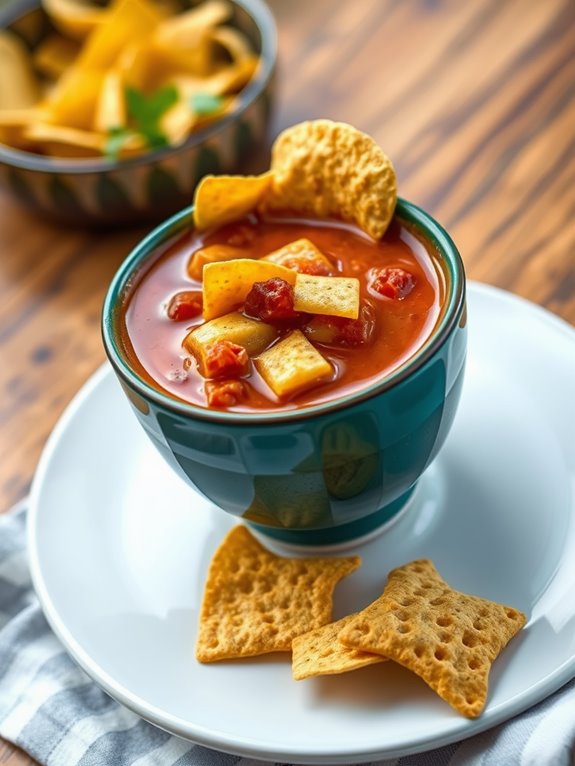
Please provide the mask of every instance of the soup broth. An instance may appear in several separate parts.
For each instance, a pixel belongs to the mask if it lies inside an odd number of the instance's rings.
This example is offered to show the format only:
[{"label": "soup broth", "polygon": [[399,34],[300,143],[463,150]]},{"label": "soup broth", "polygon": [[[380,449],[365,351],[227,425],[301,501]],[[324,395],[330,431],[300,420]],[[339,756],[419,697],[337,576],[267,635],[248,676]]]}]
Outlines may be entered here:
[{"label": "soup broth", "polygon": [[[201,407],[219,408],[242,412],[291,410],[338,399],[382,380],[412,357],[428,340],[441,316],[446,293],[446,277],[432,246],[424,242],[414,229],[395,218],[381,241],[375,241],[353,226],[337,222],[283,218],[263,219],[253,216],[208,232],[189,231],[169,246],[137,281],[127,296],[121,316],[121,338],[131,365],[154,387],[176,399]],[[198,250],[214,245],[224,245],[237,249],[241,258],[259,259],[301,238],[309,239],[328,261],[331,275],[359,279],[360,311],[357,321],[300,313],[290,321],[275,322],[277,336],[272,343],[278,343],[297,328],[331,365],[332,375],[287,397],[278,397],[266,382],[252,358],[240,375],[242,395],[238,400],[212,397],[209,392],[222,383],[201,375],[196,360],[183,343],[188,334],[205,321],[194,307],[179,311],[173,297],[183,293],[201,295],[202,283],[190,275],[190,260]],[[238,305],[236,309],[242,313],[246,306]]]}]

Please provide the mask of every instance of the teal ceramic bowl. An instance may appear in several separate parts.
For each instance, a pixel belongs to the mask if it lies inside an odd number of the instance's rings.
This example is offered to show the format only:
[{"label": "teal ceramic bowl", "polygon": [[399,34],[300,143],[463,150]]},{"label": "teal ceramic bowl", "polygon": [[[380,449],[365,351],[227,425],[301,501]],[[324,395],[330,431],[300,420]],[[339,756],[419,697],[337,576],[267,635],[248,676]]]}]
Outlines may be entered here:
[{"label": "teal ceramic bowl", "polygon": [[[247,35],[261,59],[261,65],[253,79],[239,95],[234,110],[222,119],[195,134],[179,146],[151,151],[141,156],[116,162],[108,159],[58,159],[17,150],[0,143],[0,185],[27,206],[61,222],[73,225],[104,226],[158,222],[189,204],[198,181],[206,174],[257,172],[263,166],[268,167],[268,131],[273,101],[274,77],[277,60],[277,33],[273,17],[263,0],[230,0],[233,7],[232,23]],[[7,28],[19,36],[32,51],[52,30],[49,19],[37,0],[25,1],[0,9],[0,29]],[[190,0],[182,0],[182,8],[195,4]]]},{"label": "teal ceramic bowl", "polygon": [[[452,239],[429,215],[411,203],[399,199],[396,216],[410,225],[434,248],[444,265],[448,292],[445,310],[432,336],[416,354],[392,374],[365,389],[330,402],[286,412],[248,414],[209,410],[177,401],[153,388],[129,366],[119,334],[120,306],[134,284],[167,242],[191,226],[191,209],[184,210],[156,229],[129,255],[116,274],[105,299],[102,324],[105,349],[116,374],[144,430],[175,471],[220,508],[244,520],[258,530],[285,542],[307,545],[326,545],[345,542],[366,535],[392,519],[404,507],[421,475],[438,453],[454,420],[463,382],[467,340],[464,267]],[[195,505],[190,494],[190,511]]]}]

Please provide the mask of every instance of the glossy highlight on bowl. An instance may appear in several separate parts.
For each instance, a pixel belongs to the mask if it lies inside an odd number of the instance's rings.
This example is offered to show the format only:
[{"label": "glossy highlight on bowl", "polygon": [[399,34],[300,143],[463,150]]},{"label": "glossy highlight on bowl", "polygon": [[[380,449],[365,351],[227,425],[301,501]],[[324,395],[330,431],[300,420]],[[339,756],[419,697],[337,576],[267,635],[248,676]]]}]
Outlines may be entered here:
[{"label": "glossy highlight on bowl", "polygon": [[461,258],[448,234],[428,214],[406,200],[399,200],[395,216],[414,228],[443,261],[447,284],[446,306],[436,329],[415,355],[387,377],[347,396],[291,411],[240,413],[210,410],[179,401],[153,387],[130,367],[118,331],[119,314],[126,292],[169,242],[191,225],[191,209],[184,210],[156,229],[128,256],[111,283],[103,309],[103,336],[106,352],[126,394],[145,431],[176,472],[217,505],[269,535],[292,543],[318,545],[341,543],[368,533],[391,519],[404,505],[424,470],[436,456],[453,422],[463,382],[466,346],[465,277]]}]

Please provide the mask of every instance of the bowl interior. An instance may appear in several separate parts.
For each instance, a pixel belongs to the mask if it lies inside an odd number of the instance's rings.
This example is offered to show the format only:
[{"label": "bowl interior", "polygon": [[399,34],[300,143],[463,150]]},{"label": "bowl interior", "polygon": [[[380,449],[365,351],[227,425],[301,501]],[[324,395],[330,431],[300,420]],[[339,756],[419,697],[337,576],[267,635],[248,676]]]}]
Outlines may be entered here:
[{"label": "bowl interior", "polygon": [[219,422],[251,422],[258,423],[297,420],[337,410],[367,399],[398,384],[426,362],[442,344],[460,319],[465,303],[465,279],[463,263],[455,244],[445,230],[423,210],[406,200],[399,199],[395,215],[417,232],[441,261],[445,276],[446,300],[440,319],[431,335],[412,357],[385,378],[352,393],[326,402],[285,412],[239,413],[207,409],[173,399],[152,386],[134,370],[128,361],[120,339],[119,326],[123,301],[152,263],[177,236],[192,225],[192,208],[185,209],[157,228],[136,247],[123,263],[113,279],[105,299],[103,310],[103,339],[108,356],[117,373],[144,397],[170,410],[196,418]]}]

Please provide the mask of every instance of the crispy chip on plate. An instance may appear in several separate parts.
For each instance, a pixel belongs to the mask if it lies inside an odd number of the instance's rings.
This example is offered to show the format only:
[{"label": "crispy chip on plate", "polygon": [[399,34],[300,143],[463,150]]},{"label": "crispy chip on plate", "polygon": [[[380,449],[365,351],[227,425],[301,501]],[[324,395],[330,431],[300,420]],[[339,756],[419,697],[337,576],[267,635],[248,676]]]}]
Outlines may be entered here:
[{"label": "crispy chip on plate", "polygon": [[324,675],[340,674],[358,669],[365,666],[384,662],[386,658],[380,655],[366,652],[347,647],[340,642],[338,638],[340,631],[356,616],[352,614],[297,637],[292,641],[292,673],[295,680],[302,680],[306,678]]},{"label": "crispy chip on plate", "polygon": [[246,657],[280,651],[289,652],[295,637],[329,622],[331,618],[333,591],[338,581],[358,568],[361,562],[359,557],[336,558],[290,559],[275,555],[264,548],[242,524],[231,530],[216,552],[210,564],[200,613],[199,630],[196,646],[196,658],[203,663],[232,658]]},{"label": "crispy chip on plate", "polygon": [[340,633],[340,640],[348,647],[380,654],[403,665],[417,674],[443,699],[465,716],[473,718],[480,714],[486,702],[491,664],[511,639],[525,624],[525,615],[511,607],[453,590],[440,576],[430,560],[417,560],[393,570],[390,574],[383,594],[346,625]]}]

